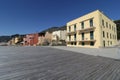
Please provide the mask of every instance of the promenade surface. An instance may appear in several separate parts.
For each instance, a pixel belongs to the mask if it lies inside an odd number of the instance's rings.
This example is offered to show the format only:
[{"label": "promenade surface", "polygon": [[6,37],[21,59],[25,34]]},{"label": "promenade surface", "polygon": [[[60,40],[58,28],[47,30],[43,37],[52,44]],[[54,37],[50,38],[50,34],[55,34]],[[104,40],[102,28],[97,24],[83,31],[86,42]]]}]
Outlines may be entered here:
[{"label": "promenade surface", "polygon": [[120,62],[119,60],[102,57],[89,55],[75,52],[59,49],[48,47],[16,47],[12,46],[14,47],[0,47],[0,80],[120,80]]},{"label": "promenade surface", "polygon": [[120,47],[116,47],[102,48],[88,48],[74,47],[60,46],[51,46],[49,47],[63,50],[71,51],[79,53],[82,53],[95,56],[99,56],[111,58],[116,59],[120,59]]}]

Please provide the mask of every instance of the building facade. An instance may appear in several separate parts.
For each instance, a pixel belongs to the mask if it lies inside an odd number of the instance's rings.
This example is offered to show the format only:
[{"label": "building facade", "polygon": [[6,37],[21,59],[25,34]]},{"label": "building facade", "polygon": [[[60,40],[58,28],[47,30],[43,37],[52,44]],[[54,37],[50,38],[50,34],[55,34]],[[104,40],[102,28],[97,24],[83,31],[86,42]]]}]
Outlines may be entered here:
[{"label": "building facade", "polygon": [[52,41],[52,32],[47,31],[45,34],[45,43],[50,44]]},{"label": "building facade", "polygon": [[8,43],[8,45],[15,45],[15,38],[12,38]]},{"label": "building facade", "polygon": [[81,17],[71,21],[67,23],[67,46],[82,47],[88,47],[95,48],[106,47],[113,46],[117,44],[117,35],[116,24],[103,13],[101,11],[97,10],[95,11],[94,11]]},{"label": "building facade", "polygon": [[59,40],[57,41],[62,40],[66,40],[66,30],[60,30],[52,32],[52,40],[56,41]]},{"label": "building facade", "polygon": [[43,45],[45,42],[45,33],[39,33],[38,41],[38,45]]},{"label": "building facade", "polygon": [[38,43],[38,33],[33,33],[35,34],[27,34],[23,39],[23,45],[26,46],[36,46]]}]

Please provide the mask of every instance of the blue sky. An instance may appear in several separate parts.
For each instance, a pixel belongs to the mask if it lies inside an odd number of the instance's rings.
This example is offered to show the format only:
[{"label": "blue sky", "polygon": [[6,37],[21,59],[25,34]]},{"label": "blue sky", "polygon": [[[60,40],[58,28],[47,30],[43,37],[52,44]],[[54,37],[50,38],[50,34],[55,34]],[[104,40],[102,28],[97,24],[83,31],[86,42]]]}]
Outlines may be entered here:
[{"label": "blue sky", "polygon": [[0,35],[8,35],[17,34],[22,34],[38,32],[42,30],[46,29],[53,26],[61,26],[66,24],[67,22],[79,17],[85,14],[95,10],[97,9],[102,10],[105,14],[111,18],[111,19],[116,20],[120,19],[120,9],[119,11],[120,4],[119,6],[120,0],[83,0],[0,0]]}]

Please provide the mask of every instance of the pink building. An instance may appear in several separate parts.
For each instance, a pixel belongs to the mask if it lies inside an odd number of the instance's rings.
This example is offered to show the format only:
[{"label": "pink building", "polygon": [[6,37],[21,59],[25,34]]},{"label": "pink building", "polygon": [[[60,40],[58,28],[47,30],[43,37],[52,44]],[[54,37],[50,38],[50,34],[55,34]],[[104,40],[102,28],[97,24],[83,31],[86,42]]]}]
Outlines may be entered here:
[{"label": "pink building", "polygon": [[38,33],[33,33],[35,34],[27,34],[23,39],[24,43],[23,41],[23,45],[28,46],[36,46],[38,42]]}]

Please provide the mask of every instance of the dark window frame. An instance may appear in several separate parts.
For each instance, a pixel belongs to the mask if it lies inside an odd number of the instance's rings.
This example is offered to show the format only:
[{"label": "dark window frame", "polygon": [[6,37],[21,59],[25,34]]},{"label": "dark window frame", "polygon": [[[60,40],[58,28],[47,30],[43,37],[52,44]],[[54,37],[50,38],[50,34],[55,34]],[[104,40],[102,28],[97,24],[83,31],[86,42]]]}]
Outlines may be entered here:
[{"label": "dark window frame", "polygon": [[111,24],[109,24],[109,28],[111,29]]},{"label": "dark window frame", "polygon": [[84,22],[81,22],[81,28],[84,29]]},{"label": "dark window frame", "polygon": [[90,19],[89,24],[90,22],[90,27],[93,27],[93,19]]},{"label": "dark window frame", "polygon": [[85,37],[83,32],[82,35],[82,40],[84,40],[84,36]]},{"label": "dark window frame", "polygon": [[74,35],[74,39],[76,42],[76,37],[77,37],[75,33]]},{"label": "dark window frame", "polygon": [[74,44],[75,45],[77,45],[76,41]]},{"label": "dark window frame", "polygon": [[106,46],[105,41],[104,39],[103,41],[103,46],[105,47]]},{"label": "dark window frame", "polygon": [[74,31],[76,31],[76,24],[74,24]]},{"label": "dark window frame", "polygon": [[110,39],[112,39],[111,32],[110,34]]},{"label": "dark window frame", "polygon": [[107,38],[109,38],[109,33],[107,31]]},{"label": "dark window frame", "polygon": [[102,25],[105,26],[104,24],[104,20],[102,18]]},{"label": "dark window frame", "polygon": [[69,26],[69,32],[71,32],[71,26]]},{"label": "dark window frame", "polygon": [[95,43],[94,42],[90,42],[90,46],[94,46]]},{"label": "dark window frame", "polygon": [[90,40],[93,40],[94,38],[94,31],[90,31]]},{"label": "dark window frame", "polygon": [[85,44],[85,42],[80,43],[82,44],[83,47]]},{"label": "dark window frame", "polygon": [[69,41],[71,41],[71,35],[69,35]]},{"label": "dark window frame", "polygon": [[108,28],[108,22],[106,22],[106,28]]},{"label": "dark window frame", "polygon": [[103,38],[105,38],[105,32],[103,30]]}]

